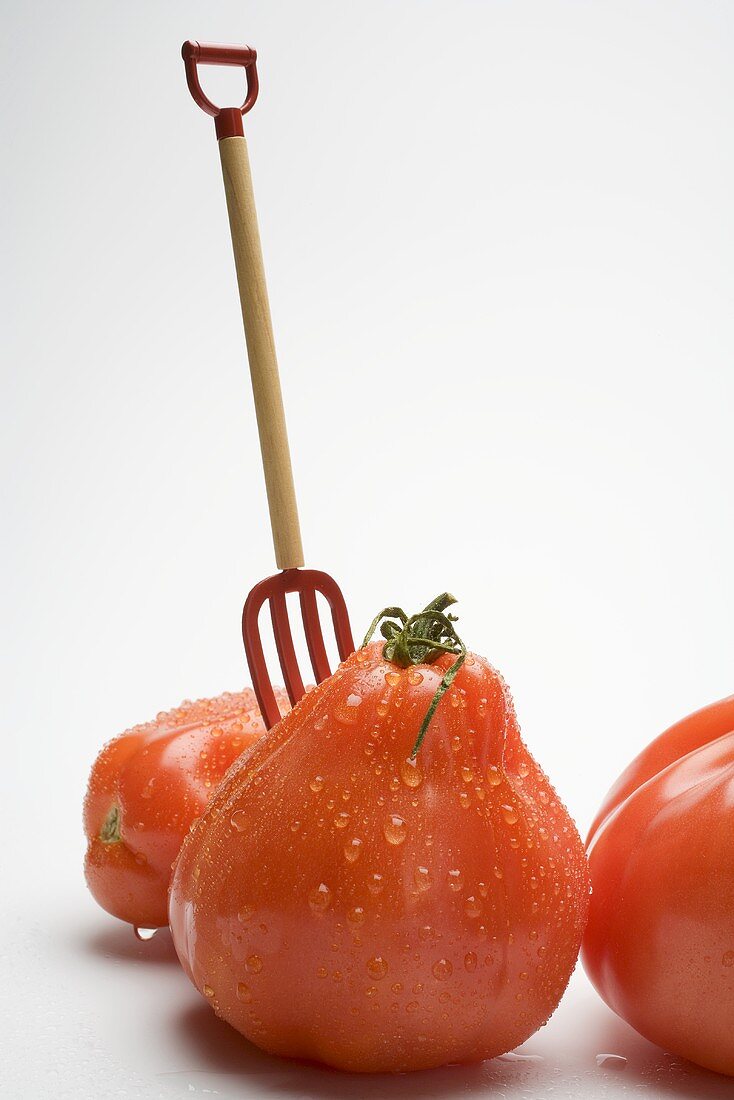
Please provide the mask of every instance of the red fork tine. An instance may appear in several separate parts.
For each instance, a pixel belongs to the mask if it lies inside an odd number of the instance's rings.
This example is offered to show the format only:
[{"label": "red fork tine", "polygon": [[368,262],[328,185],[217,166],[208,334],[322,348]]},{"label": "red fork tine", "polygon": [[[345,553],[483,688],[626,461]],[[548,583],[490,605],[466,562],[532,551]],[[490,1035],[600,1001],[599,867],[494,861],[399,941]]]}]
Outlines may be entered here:
[{"label": "red fork tine", "polygon": [[269,603],[278,658],[291,703],[295,704],[304,694],[304,687],[295,652],[285,596],[292,591],[299,593],[305,636],[315,678],[318,683],[331,674],[322,631],[316,596],[320,592],[329,604],[340,659],[344,660],[355,650],[346,605],[339,586],[328,574],[316,570],[288,569],[261,581],[249,593],[243,609],[242,630],[247,660],[261,712],[268,728],[280,720],[280,714],[264,654],[259,625],[259,617],[264,604]]},{"label": "red fork tine", "polygon": [[[347,608],[339,586],[326,572],[302,569],[304,561],[290,455],[246,143],[241,117],[255,104],[259,88],[255,50],[246,46],[207,45],[189,41],[182,48],[188,86],[196,103],[214,119],[220,154],[265,478],[276,561],[281,572],[258,583],[249,594],[243,610],[242,630],[247,659],[263,718],[269,728],[281,718],[267,667],[259,629],[259,614],[266,600],[269,604],[278,658],[289,697],[294,706],[305,692],[296,655],[286,601],[288,592],[298,592],[308,651],[317,683],[331,675],[316,598],[319,592],[329,603],[339,656],[343,661],[354,649]],[[242,107],[218,107],[207,98],[200,85],[198,65],[236,65],[245,69],[247,92]]]}]

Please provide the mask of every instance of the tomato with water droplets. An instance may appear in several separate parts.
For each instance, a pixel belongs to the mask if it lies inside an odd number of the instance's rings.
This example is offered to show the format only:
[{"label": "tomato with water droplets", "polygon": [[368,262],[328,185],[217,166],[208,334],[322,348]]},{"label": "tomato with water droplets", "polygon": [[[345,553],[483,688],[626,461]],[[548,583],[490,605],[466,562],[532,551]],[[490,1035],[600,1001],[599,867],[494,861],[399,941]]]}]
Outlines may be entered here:
[{"label": "tomato with water droplets", "polygon": [[[134,727],[107,743],[100,753],[92,769],[84,806],[84,825],[88,844],[84,868],[88,885],[97,902],[116,917],[146,929],[167,924],[167,896],[173,862],[194,819],[201,814],[213,790],[233,761],[262,735],[265,729],[252,689],[237,693],[226,693],[216,698],[187,702],[168,712],[160,713],[154,721]],[[286,710],[289,705],[284,693],[278,691],[279,705]]]},{"label": "tomato with water droplets", "polygon": [[[546,1021],[558,1003],[575,964],[587,912],[588,880],[583,846],[571,818],[522,741],[509,691],[500,675],[483,659],[469,653],[460,668],[444,637],[442,646],[389,647],[373,642],[355,653],[237,762],[186,839],[174,869],[169,914],[173,938],[184,969],[218,1014],[264,1050],[355,1071],[402,1071],[487,1058],[515,1048]],[[453,675],[415,753],[424,720],[452,668]]]},{"label": "tomato with water droplets", "polygon": [[593,891],[582,959],[590,978],[607,1003],[643,1035],[673,1053],[718,1072],[734,1075],[734,699],[734,695],[685,717],[660,735],[632,762],[609,792],[589,833],[588,848]]}]

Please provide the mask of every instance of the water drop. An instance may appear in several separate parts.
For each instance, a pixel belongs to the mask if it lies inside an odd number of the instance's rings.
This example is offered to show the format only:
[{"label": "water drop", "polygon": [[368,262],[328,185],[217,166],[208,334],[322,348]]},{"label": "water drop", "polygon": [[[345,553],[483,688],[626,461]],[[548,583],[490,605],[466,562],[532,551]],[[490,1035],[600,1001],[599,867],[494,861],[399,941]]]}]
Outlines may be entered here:
[{"label": "water drop", "polygon": [[203,986],[203,991],[206,997],[213,998],[215,994],[215,992],[213,988],[207,984]]},{"label": "water drop", "polygon": [[315,720],[313,727],[315,731],[322,731],[327,726],[328,722],[328,714],[324,714]]},{"label": "water drop", "polygon": [[461,767],[461,774],[462,778],[465,783],[470,783],[473,779],[474,774],[472,769],[465,765]]},{"label": "water drop", "polygon": [[434,963],[432,967],[432,973],[437,980],[443,981],[448,979],[451,975],[453,971],[453,966],[449,959],[441,958]]},{"label": "water drop", "polygon": [[359,707],[362,703],[362,696],[356,693],[351,693],[347,698],[346,703],[347,707],[354,708]]},{"label": "water drop", "polygon": [[346,827],[350,819],[350,815],[345,812],[340,812],[335,816],[334,820],[334,824],[337,829],[341,829]]},{"label": "water drop", "polygon": [[378,895],[384,889],[384,882],[383,875],[379,873],[374,873],[369,877],[368,884],[368,888],[371,894]]},{"label": "water drop", "polygon": [[255,911],[255,907],[252,905],[245,905],[239,910],[237,915],[239,920],[244,923],[251,919]]},{"label": "water drop", "polygon": [[328,971],[326,967],[321,966],[317,970],[317,976],[322,979],[328,977]]},{"label": "water drop", "polygon": [[501,807],[502,814],[505,820],[509,824],[513,824],[517,823],[518,817],[517,812],[514,807],[504,804]]},{"label": "water drop", "polygon": [[529,775],[530,769],[527,763],[523,761],[519,764],[518,769],[518,773],[520,777],[524,779]]},{"label": "water drop", "polygon": [[330,906],[332,898],[331,890],[322,882],[319,886],[311,890],[308,897],[310,908],[317,913],[322,913]]},{"label": "water drop", "polygon": [[424,866],[419,866],[414,869],[414,881],[416,889],[420,892],[426,892],[432,885],[429,869]]},{"label": "water drop", "polygon": [[249,986],[243,982],[239,982],[237,985],[237,998],[245,1003],[250,1003],[252,999],[252,995]]},{"label": "water drop", "polygon": [[137,938],[143,942],[147,942],[151,940],[159,930],[157,927],[153,928],[134,926],[134,933]]},{"label": "water drop", "polygon": [[494,765],[489,765],[487,772],[487,781],[492,786],[498,786],[502,781],[502,776],[498,768]]},{"label": "water drop", "polygon": [[364,922],[365,916],[364,908],[360,906],[356,906],[347,911],[347,920],[354,924],[360,924]]},{"label": "water drop", "polygon": [[596,1055],[596,1063],[599,1068],[610,1069],[618,1071],[626,1068],[627,1064],[627,1058],[621,1055],[606,1053],[600,1053]]},{"label": "water drop", "polygon": [[477,956],[472,950],[466,953],[464,960],[464,967],[467,972],[473,972],[477,966]]},{"label": "water drop", "polygon": [[401,844],[405,841],[407,833],[407,827],[405,822],[399,815],[390,815],[385,822],[383,826],[383,830],[386,840],[391,844],[396,846]]},{"label": "water drop", "polygon": [[373,956],[367,961],[366,966],[368,972],[374,980],[380,980],[384,978],[388,971],[388,962],[381,956]]},{"label": "water drop", "polygon": [[722,959],[722,964],[726,967],[730,967],[734,966],[734,950],[728,950],[723,954]]},{"label": "water drop", "polygon": [[462,889],[463,885],[463,878],[460,870],[456,869],[448,871],[449,884],[449,888],[454,891],[458,891]]},{"label": "water drop", "polygon": [[467,792],[462,790],[459,794],[459,802],[463,809],[469,809],[471,802],[470,797]]},{"label": "water drop", "polygon": [[400,681],[400,673],[393,671],[391,671],[385,674],[385,679],[386,683],[390,686],[396,686]]},{"label": "water drop", "polygon": [[324,778],[320,775],[315,775],[311,780],[309,785],[312,791],[317,792],[321,791],[324,785]]},{"label": "water drop", "polygon": [[344,845],[344,855],[349,863],[354,863],[359,857],[361,850],[362,841],[358,838],[354,838]]},{"label": "water drop", "polygon": [[239,809],[232,814],[230,821],[231,825],[239,832],[244,831],[248,826],[248,819],[247,812],[243,809]]},{"label": "water drop", "polygon": [[423,777],[417,765],[417,759],[407,758],[400,764],[400,775],[403,782],[406,786],[413,789],[421,785]]},{"label": "water drop", "polygon": [[480,901],[473,895],[466,898],[465,905],[465,911],[468,917],[472,919],[478,918],[482,911],[482,906]]}]

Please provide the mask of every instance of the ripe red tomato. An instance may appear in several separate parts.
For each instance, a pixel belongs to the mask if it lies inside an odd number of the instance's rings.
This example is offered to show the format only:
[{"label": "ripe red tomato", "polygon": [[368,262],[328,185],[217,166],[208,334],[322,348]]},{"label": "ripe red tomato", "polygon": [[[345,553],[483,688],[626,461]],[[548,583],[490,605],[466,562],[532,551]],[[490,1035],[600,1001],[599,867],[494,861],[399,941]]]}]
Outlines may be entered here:
[{"label": "ripe red tomato", "polygon": [[[482,658],[470,654],[438,707],[417,756],[412,756],[417,733],[454,658],[408,639],[408,645],[373,643],[355,653],[235,764],[185,842],[174,869],[168,916],[182,966],[217,1013],[263,1049],[355,1071],[402,1071],[489,1058],[517,1046],[546,1021],[560,999],[575,964],[587,912],[588,878],[582,843],[568,813],[521,740],[510,694],[500,675]],[[430,628],[419,618],[412,626],[424,637]]]},{"label": "ripe red tomato", "polygon": [[[103,748],[93,766],[84,805],[84,826],[88,844],[84,868],[88,885],[97,902],[116,917],[142,927],[156,927],[167,924],[167,896],[172,864],[194,819],[200,815],[217,783],[234,760],[265,731],[253,691],[249,690],[184,704],[116,737]],[[290,707],[283,693],[278,693],[281,710]]]},{"label": "ripe red tomato", "polygon": [[626,769],[607,797],[589,834],[588,847],[593,893],[583,951],[584,967],[605,1001],[644,1036],[671,1051],[713,1070],[734,1075],[734,700],[733,696],[690,715],[663,733]]}]

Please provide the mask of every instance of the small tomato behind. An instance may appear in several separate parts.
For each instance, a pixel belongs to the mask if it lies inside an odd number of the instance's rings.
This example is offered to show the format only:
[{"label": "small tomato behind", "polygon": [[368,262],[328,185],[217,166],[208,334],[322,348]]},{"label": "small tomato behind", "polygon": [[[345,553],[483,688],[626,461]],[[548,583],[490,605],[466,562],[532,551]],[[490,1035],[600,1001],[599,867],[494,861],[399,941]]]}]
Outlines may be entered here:
[{"label": "small tomato behind", "polygon": [[[167,894],[173,862],[193,821],[201,814],[213,790],[233,761],[262,735],[265,728],[252,690],[225,694],[216,698],[187,702],[168,712],[160,713],[154,721],[134,727],[110,741],[99,754],[92,769],[84,805],[84,826],[88,844],[85,862],[86,881],[97,902],[114,916],[140,927],[157,927],[167,924]],[[282,710],[290,707],[283,692],[277,694]]]}]

